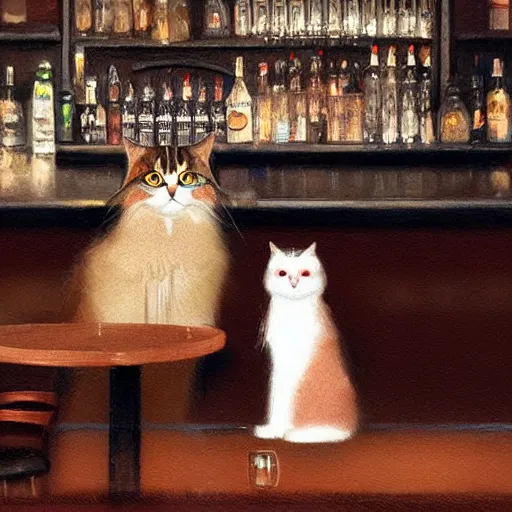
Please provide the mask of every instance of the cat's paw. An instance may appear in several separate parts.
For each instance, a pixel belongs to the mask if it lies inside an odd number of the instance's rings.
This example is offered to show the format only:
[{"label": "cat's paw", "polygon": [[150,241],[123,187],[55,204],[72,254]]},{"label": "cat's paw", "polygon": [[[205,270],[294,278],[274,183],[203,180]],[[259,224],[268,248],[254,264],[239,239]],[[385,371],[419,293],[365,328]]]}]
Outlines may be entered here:
[{"label": "cat's paw", "polygon": [[289,430],[285,433],[284,438],[286,441],[296,443],[332,443],[345,441],[351,438],[353,434],[353,432],[334,427],[322,427],[313,427],[297,428]]},{"label": "cat's paw", "polygon": [[274,425],[262,425],[254,427],[254,436],[258,438],[265,439],[278,439],[283,438],[284,434],[285,433],[283,429],[275,427]]}]

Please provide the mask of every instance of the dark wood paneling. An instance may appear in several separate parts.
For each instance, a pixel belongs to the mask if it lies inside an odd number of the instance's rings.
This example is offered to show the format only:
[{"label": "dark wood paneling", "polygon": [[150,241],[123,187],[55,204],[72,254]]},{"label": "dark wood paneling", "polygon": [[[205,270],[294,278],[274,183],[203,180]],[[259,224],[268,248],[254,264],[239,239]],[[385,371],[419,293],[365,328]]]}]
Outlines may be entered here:
[{"label": "dark wood paneling", "polygon": [[473,32],[479,33],[487,31],[489,27],[489,0],[453,0],[453,14],[452,12],[453,27],[455,35],[462,33]]}]

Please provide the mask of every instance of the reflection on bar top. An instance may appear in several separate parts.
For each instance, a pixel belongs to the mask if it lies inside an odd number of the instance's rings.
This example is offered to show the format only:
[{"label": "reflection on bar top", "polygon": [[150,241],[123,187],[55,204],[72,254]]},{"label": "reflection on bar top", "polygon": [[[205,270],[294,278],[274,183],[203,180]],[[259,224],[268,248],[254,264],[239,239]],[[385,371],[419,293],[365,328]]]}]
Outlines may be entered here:
[{"label": "reflection on bar top", "polygon": [[[250,168],[238,166],[227,166],[217,169],[218,180],[221,186],[228,194],[230,206],[238,208],[269,204],[273,201],[283,204],[306,206],[325,202],[331,205],[345,205],[353,201],[367,202],[370,208],[372,202],[392,201],[423,202],[449,201],[474,202],[494,200],[501,203],[509,201],[512,197],[510,170],[503,167],[461,167],[419,166],[412,168],[368,165],[359,167],[327,166],[321,169],[312,165],[297,167],[287,166]],[[24,153],[0,150],[0,206],[55,206],[83,208],[90,206],[102,206],[120,187],[124,178],[125,170],[122,165],[100,163],[80,164],[56,163],[55,158],[35,157]]]}]

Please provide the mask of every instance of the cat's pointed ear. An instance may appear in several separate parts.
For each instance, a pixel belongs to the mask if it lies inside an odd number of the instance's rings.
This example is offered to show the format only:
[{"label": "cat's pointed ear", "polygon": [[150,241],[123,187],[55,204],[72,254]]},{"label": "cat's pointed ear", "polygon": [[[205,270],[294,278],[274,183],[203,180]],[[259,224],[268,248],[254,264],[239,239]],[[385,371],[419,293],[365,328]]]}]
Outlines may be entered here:
[{"label": "cat's pointed ear", "polygon": [[141,161],[145,160],[149,162],[156,160],[158,154],[157,152],[157,148],[142,146],[131,140],[126,138],[123,139],[125,149],[128,159],[128,171],[125,178],[123,186],[130,182],[139,175],[149,170],[146,165],[140,165]]},{"label": "cat's pointed ear", "polygon": [[188,148],[189,153],[193,156],[201,159],[206,162],[208,162],[210,158],[211,154],[213,150],[215,139],[215,133],[211,133],[203,139],[198,143],[193,145]]},{"label": "cat's pointed ear", "polygon": [[270,241],[269,244],[270,250],[272,255],[274,255],[281,252],[281,251],[274,243]]},{"label": "cat's pointed ear", "polygon": [[316,256],[316,249],[317,245],[316,242],[313,242],[308,248],[303,251],[302,255],[311,256]]}]

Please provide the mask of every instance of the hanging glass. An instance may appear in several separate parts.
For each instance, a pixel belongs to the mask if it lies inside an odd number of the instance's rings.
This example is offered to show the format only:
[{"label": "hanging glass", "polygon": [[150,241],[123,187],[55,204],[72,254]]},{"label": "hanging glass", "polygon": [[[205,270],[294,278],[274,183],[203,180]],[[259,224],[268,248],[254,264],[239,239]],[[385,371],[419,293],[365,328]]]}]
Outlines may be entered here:
[{"label": "hanging glass", "polygon": [[82,36],[87,36],[92,28],[92,5],[91,0],[76,0],[75,5],[75,27],[77,32]]},{"label": "hanging glass", "polygon": [[376,36],[377,32],[377,0],[364,0],[362,4],[362,34],[372,37]]},{"label": "hanging glass", "polygon": [[252,13],[251,4],[250,0],[236,0],[234,11],[234,19],[235,35],[239,37],[246,37],[250,35],[252,28]]},{"label": "hanging glass", "polygon": [[149,37],[151,32],[152,18],[152,3],[148,0],[133,0],[133,8],[134,30],[137,37],[145,38]]},{"label": "hanging glass", "polygon": [[290,38],[304,37],[306,33],[306,17],[305,0],[289,0],[288,6],[289,10],[288,18],[289,26],[289,34]]},{"label": "hanging glass", "polygon": [[98,35],[108,36],[111,33],[113,26],[114,13],[113,12],[112,0],[95,0],[94,15],[94,32]]},{"label": "hanging glass", "polygon": [[190,39],[190,28],[191,24],[190,19],[190,14],[188,0],[169,0],[169,29],[171,42],[175,42],[186,41]]},{"label": "hanging glass", "polygon": [[133,29],[133,16],[131,0],[114,0],[114,10],[113,33],[115,36],[122,37],[131,36]]},{"label": "hanging glass", "polygon": [[340,0],[329,0],[328,4],[327,25],[327,33],[328,37],[333,38],[337,38],[341,36],[343,32],[342,23],[342,9]]},{"label": "hanging glass", "polygon": [[346,36],[357,37],[361,31],[360,27],[361,23],[360,15],[359,2],[358,0],[344,0],[343,11],[343,25],[344,31]]},{"label": "hanging glass", "polygon": [[433,30],[434,8],[434,0],[420,0],[418,10],[419,27],[419,31],[418,36],[422,38],[429,39],[433,37]]},{"label": "hanging glass", "polygon": [[152,34],[152,39],[159,42],[163,44],[169,44],[170,40],[169,21],[169,5],[168,0],[156,0],[155,10],[154,10]]},{"label": "hanging glass", "polygon": [[323,4],[322,0],[308,0],[307,32],[310,37],[318,37],[322,36],[323,28]]},{"label": "hanging glass", "polygon": [[272,5],[272,37],[276,39],[283,39],[286,35],[288,31],[287,12],[286,0],[273,0]]},{"label": "hanging glass", "polygon": [[257,36],[264,37],[268,35],[270,28],[270,13],[269,4],[268,0],[254,0],[253,9],[254,9],[253,24],[253,34]]},{"label": "hanging glass", "polygon": [[397,36],[397,13],[396,4],[395,0],[382,0],[381,9],[382,12],[379,33],[383,36]]}]

